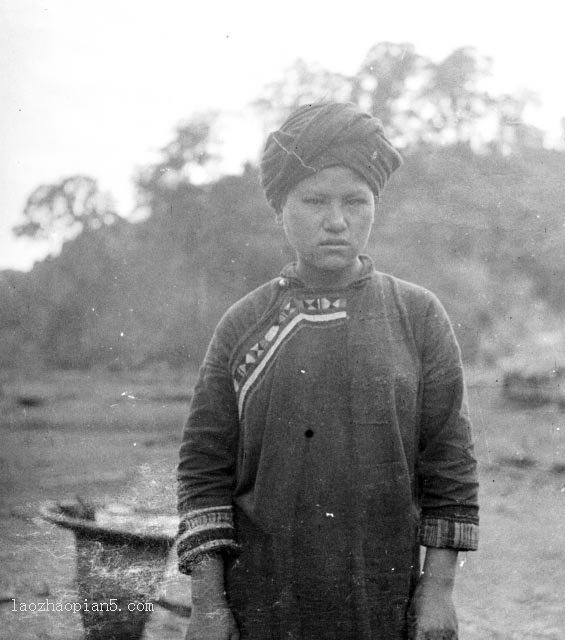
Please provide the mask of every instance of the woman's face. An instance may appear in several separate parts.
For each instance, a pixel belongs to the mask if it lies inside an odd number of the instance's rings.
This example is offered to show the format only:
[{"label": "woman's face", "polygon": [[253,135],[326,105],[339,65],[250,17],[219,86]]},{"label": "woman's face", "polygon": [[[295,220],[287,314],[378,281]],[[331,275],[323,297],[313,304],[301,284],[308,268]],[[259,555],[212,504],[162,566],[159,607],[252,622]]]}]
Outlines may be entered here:
[{"label": "woman's face", "polygon": [[361,268],[360,254],[367,245],[375,214],[375,200],[374,195],[367,183],[353,171],[345,167],[339,166],[324,169],[298,183],[289,193],[282,211],[277,217],[283,225],[288,241],[296,251],[298,263],[298,274],[305,283],[311,286],[343,286],[355,279]]}]

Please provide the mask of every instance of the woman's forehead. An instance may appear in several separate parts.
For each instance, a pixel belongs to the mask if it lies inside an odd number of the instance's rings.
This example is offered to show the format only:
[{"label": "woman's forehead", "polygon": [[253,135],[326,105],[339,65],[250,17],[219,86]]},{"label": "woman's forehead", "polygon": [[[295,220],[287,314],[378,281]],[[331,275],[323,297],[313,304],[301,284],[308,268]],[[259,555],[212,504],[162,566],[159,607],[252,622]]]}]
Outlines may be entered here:
[{"label": "woman's forehead", "polygon": [[350,168],[342,166],[336,166],[323,169],[318,171],[313,175],[301,180],[296,186],[294,191],[298,192],[313,191],[321,191],[330,193],[348,191],[372,191],[365,180]]}]

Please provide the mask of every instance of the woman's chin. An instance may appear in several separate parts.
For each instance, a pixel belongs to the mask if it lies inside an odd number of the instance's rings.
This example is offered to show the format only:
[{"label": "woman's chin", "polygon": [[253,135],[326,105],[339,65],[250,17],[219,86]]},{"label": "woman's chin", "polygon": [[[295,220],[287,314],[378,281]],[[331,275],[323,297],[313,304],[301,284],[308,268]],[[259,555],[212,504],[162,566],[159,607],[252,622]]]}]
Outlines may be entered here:
[{"label": "woman's chin", "polygon": [[298,272],[307,285],[318,285],[330,284],[335,285],[348,284],[355,278],[361,267],[361,262],[357,257],[353,258],[335,254],[333,255],[326,255],[316,260],[308,261],[299,261]]},{"label": "woman's chin", "polygon": [[335,271],[341,271],[346,272],[355,271],[358,267],[360,263],[359,259],[356,255],[352,255],[350,251],[340,250],[328,251],[320,258],[320,267],[322,270]]}]

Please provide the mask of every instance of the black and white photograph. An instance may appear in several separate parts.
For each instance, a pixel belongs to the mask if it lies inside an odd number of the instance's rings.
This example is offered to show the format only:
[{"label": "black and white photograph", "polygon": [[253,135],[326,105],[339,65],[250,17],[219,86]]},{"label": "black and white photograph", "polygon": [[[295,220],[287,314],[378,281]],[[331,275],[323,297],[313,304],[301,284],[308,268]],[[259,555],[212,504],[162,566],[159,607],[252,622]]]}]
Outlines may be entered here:
[{"label": "black and white photograph", "polygon": [[562,640],[565,630],[565,114],[563,14],[554,0],[531,2],[324,2],[61,0],[0,0],[0,180],[0,640]]}]

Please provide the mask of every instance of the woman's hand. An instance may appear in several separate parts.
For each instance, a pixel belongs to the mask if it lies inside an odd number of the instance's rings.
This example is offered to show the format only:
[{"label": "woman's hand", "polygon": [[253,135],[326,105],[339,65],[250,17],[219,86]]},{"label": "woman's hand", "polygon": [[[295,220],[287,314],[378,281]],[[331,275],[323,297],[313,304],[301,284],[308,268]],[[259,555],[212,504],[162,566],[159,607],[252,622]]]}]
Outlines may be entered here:
[{"label": "woman's hand", "polygon": [[409,617],[411,621],[411,633],[410,638],[414,640],[457,640],[457,618],[452,598],[453,581],[449,582],[433,579],[424,578],[417,585],[411,604]]},{"label": "woman's hand", "polygon": [[186,635],[184,640],[239,640],[240,636],[235,619],[226,601],[222,603],[218,603],[213,607],[203,607],[201,606],[193,607]]},{"label": "woman's hand", "polygon": [[215,554],[203,555],[193,568],[191,580],[192,600],[192,610],[185,640],[239,640],[240,636],[236,621],[228,604],[224,591],[224,563],[221,555]]},{"label": "woman's hand", "polygon": [[455,575],[457,552],[449,549],[443,549],[427,548],[423,573],[416,587],[409,610],[410,636],[411,640],[458,640],[458,623],[452,597]]}]

